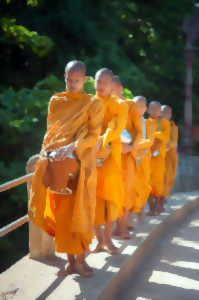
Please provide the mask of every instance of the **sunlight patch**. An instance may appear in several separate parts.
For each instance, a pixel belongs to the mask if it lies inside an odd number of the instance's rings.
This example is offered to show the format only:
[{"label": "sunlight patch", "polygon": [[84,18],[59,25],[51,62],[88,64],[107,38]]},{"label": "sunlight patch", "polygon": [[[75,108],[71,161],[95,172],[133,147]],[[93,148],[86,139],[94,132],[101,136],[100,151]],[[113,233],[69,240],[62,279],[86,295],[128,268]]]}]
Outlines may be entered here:
[{"label": "sunlight patch", "polygon": [[161,262],[169,264],[169,265],[179,267],[188,269],[199,270],[199,263],[186,261],[181,261],[171,262],[167,260],[161,260]]},{"label": "sunlight patch", "polygon": [[122,254],[133,254],[137,248],[137,246],[132,246],[130,245],[126,247],[122,252]]},{"label": "sunlight patch", "polygon": [[180,246],[190,247],[195,249],[198,250],[199,250],[199,242],[194,241],[190,241],[175,237],[172,240],[172,244],[176,244]]},{"label": "sunlight patch", "polygon": [[199,290],[199,281],[187,278],[188,277],[185,277],[170,273],[166,272],[157,271],[153,271],[151,277],[149,278],[149,282],[153,283],[162,284],[168,285],[185,289],[190,290]]}]

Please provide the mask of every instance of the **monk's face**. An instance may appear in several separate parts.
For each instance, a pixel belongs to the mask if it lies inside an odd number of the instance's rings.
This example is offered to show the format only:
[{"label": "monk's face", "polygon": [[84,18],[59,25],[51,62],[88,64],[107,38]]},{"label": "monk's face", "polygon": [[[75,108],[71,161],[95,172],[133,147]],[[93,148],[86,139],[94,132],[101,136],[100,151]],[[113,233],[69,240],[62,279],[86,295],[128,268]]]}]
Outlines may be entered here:
[{"label": "monk's face", "polygon": [[95,82],[95,86],[97,94],[101,97],[109,97],[111,95],[112,91],[112,80],[111,76],[107,75],[103,75],[96,78]]},{"label": "monk's face", "polygon": [[136,101],[138,108],[139,113],[142,117],[144,114],[147,110],[147,108],[146,101],[143,101],[141,100],[137,102]]},{"label": "monk's face", "polygon": [[166,111],[166,109],[161,112],[161,117],[169,121],[170,121],[172,117],[172,113],[171,109],[167,109]]},{"label": "monk's face", "polygon": [[112,95],[117,97],[121,97],[122,95],[123,87],[120,85],[114,82],[112,84]]},{"label": "monk's face", "polygon": [[150,105],[149,108],[148,112],[149,112],[150,117],[155,119],[160,117],[161,113],[161,106],[157,104],[152,104],[154,105]]},{"label": "monk's face", "polygon": [[76,70],[72,71],[72,70],[66,73],[65,74],[65,78],[66,86],[67,90],[73,93],[78,93],[82,91],[83,90],[83,86],[86,81],[86,77],[84,73],[81,71]]}]

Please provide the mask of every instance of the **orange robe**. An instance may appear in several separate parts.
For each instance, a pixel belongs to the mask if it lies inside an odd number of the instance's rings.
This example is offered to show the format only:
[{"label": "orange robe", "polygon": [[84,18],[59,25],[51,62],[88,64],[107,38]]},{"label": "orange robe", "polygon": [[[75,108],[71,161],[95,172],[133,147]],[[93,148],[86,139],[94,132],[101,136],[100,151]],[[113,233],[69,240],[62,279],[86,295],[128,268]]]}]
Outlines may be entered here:
[{"label": "orange robe", "polygon": [[[151,175],[151,147],[153,143],[155,136],[156,126],[156,122],[152,119],[146,119],[142,118],[142,123],[143,137],[140,141],[139,146],[136,157],[136,180],[135,178],[136,184],[136,200],[133,208],[133,212],[140,212],[146,203],[149,195],[151,191],[151,179],[150,181]],[[146,152],[143,156],[143,149]]]},{"label": "orange robe", "polygon": [[164,196],[166,199],[169,195],[172,188],[173,187],[176,175],[177,165],[178,158],[177,155],[178,132],[178,128],[175,124],[174,121],[171,121],[170,124],[170,140],[167,145],[166,160],[166,168],[164,182]]},{"label": "orange robe", "polygon": [[[31,189],[29,208],[29,216],[32,221],[47,232],[55,234],[55,241],[56,251],[79,255],[87,251],[93,235],[94,222],[95,216],[96,192],[96,144],[101,131],[101,127],[103,119],[103,106],[100,101],[85,93],[74,94],[67,91],[54,95],[51,99],[49,105],[47,123],[47,131],[44,137],[40,158],[36,166]],[[75,151],[80,161],[80,168],[76,191],[71,195],[60,195],[47,190],[43,183],[43,176],[45,172],[48,161],[42,154],[53,150],[73,142],[75,143]]]},{"label": "orange robe", "polygon": [[142,137],[142,126],[141,117],[138,111],[138,108],[136,103],[131,100],[126,100],[127,105],[128,103],[129,108],[128,119],[126,127],[127,131],[131,134],[133,142],[133,147],[132,151],[128,153],[122,154],[122,169],[124,185],[124,196],[123,207],[124,209],[133,211],[133,209],[135,206],[137,194],[136,179],[136,154],[138,149],[138,145]]},{"label": "orange robe", "polygon": [[151,162],[151,189],[152,187],[151,194],[155,196],[155,197],[159,197],[163,196],[164,183],[165,165],[166,151],[166,147],[170,137],[170,122],[164,119],[154,119],[156,122],[156,127],[155,140],[156,138],[160,140],[161,140],[162,143],[158,150],[159,150],[159,155],[155,156],[154,157],[154,152],[152,153]]},{"label": "orange robe", "polygon": [[124,190],[122,177],[121,152],[122,148],[120,136],[121,133],[124,129],[126,124],[128,113],[128,107],[123,100],[113,97],[103,98],[97,97],[101,100],[104,105],[104,121],[102,130],[102,134],[103,147],[107,147],[108,144],[111,144],[110,153],[107,159],[103,162],[102,166],[97,167],[98,173],[97,195],[96,212],[96,218],[95,225],[101,225],[116,220],[121,212],[121,210],[124,194]]}]

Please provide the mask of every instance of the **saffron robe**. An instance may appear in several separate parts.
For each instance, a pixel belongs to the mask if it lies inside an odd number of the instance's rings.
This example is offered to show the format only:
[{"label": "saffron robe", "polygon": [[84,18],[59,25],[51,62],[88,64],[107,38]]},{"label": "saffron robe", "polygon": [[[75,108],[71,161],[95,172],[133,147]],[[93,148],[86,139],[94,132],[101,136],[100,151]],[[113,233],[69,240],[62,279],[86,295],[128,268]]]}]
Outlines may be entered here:
[{"label": "saffron robe", "polygon": [[[51,99],[49,104],[47,122],[47,131],[44,137],[39,161],[36,166],[30,193],[29,212],[29,216],[32,221],[47,232],[55,234],[55,245],[57,251],[80,255],[87,250],[93,236],[94,221],[95,217],[96,193],[96,145],[101,131],[101,127],[103,119],[103,105],[99,100],[84,92],[77,94],[67,91],[54,95]],[[60,195],[47,190],[43,183],[43,176],[45,172],[48,161],[43,154],[59,148],[59,147],[75,142],[75,152],[80,161],[80,168],[77,185],[76,189],[72,195]]]},{"label": "saffron robe", "polygon": [[[156,122],[156,130],[154,142],[152,146],[151,167],[151,194],[155,196],[155,197],[159,197],[163,196],[164,184],[165,167],[166,151],[166,147],[170,137],[170,122],[162,118],[163,119],[154,119]],[[155,156],[155,151],[153,151],[153,146],[158,143],[156,143],[156,139],[157,139],[162,142],[161,143],[156,150],[158,150],[158,154],[159,155]]]},{"label": "saffron robe", "polygon": [[166,167],[164,181],[164,192],[163,196],[166,198],[168,197],[172,188],[173,187],[176,175],[177,166],[178,158],[177,154],[178,134],[178,128],[175,124],[174,121],[171,121],[170,124],[170,139],[167,145],[166,160]]},{"label": "saffron robe", "polygon": [[122,146],[121,142],[120,135],[124,129],[126,124],[128,113],[128,107],[124,101],[118,98],[114,97],[101,98],[97,95],[96,97],[100,99],[104,106],[104,120],[102,130],[102,140],[103,144],[102,147],[107,147],[110,143],[110,153],[106,160],[104,161],[102,165],[97,168],[98,177],[97,192],[96,217],[95,224],[100,225],[104,224],[108,222],[115,221],[121,213],[121,211],[124,195],[124,190],[122,176],[122,171],[121,156]]}]

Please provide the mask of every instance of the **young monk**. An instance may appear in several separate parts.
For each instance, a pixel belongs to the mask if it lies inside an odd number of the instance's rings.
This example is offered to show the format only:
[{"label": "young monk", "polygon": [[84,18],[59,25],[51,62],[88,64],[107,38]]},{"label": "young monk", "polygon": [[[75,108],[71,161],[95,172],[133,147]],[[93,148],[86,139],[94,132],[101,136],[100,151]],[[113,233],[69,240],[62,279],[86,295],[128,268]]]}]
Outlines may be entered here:
[{"label": "young monk", "polygon": [[151,148],[151,185],[152,191],[151,189],[151,194],[148,201],[150,210],[148,215],[157,215],[161,213],[162,207],[162,200],[164,184],[165,164],[166,150],[166,146],[169,140],[170,134],[170,124],[167,120],[160,118],[161,112],[161,105],[158,101],[154,101],[149,104],[149,112],[150,118],[154,120],[156,124],[156,130],[154,142]]},{"label": "young monk", "polygon": [[[118,253],[118,250],[114,245],[112,241],[112,230],[114,222],[121,213],[122,204],[124,192],[123,187],[121,158],[122,144],[121,146],[120,134],[124,129],[126,124],[128,113],[128,107],[121,99],[112,96],[112,92],[113,74],[111,70],[104,68],[97,72],[95,77],[96,97],[104,104],[104,120],[102,130],[102,147],[110,147],[110,153],[109,155],[98,169],[97,203],[96,206],[96,235],[98,242],[95,252],[103,251],[105,246],[111,254]],[[105,229],[103,233],[101,225],[105,223]]]},{"label": "young monk", "polygon": [[139,113],[142,118],[142,131],[143,137],[139,144],[137,153],[136,166],[136,179],[137,193],[136,210],[138,213],[138,217],[140,222],[142,221],[144,213],[144,207],[151,191],[150,174],[151,176],[151,147],[153,143],[155,135],[156,127],[156,122],[150,118],[145,120],[144,115],[147,110],[147,101],[145,97],[141,96],[137,96],[132,99],[137,104]]},{"label": "young monk", "polygon": [[[61,275],[76,273],[86,276],[92,275],[92,270],[87,264],[85,260],[85,253],[88,251],[93,235],[96,198],[96,145],[101,131],[101,127],[103,119],[103,107],[102,102],[83,91],[83,86],[86,80],[86,68],[83,62],[79,61],[71,61],[66,65],[64,74],[66,85],[66,91],[54,95],[50,100],[48,109],[47,126],[47,130],[43,142],[39,161],[37,164],[31,190],[29,209],[29,217],[35,224],[49,233],[53,233],[55,237],[55,247],[57,252],[67,253],[69,264],[67,268]],[[66,154],[71,154],[72,150],[80,163],[80,167],[79,174],[77,178],[76,186],[72,189],[72,194],[68,195],[65,193],[57,193],[47,188],[43,183],[43,179],[48,163],[48,157],[54,153],[57,160],[64,159],[57,154],[62,146],[66,146]]]},{"label": "young monk", "polygon": [[166,168],[164,180],[164,188],[162,200],[162,204],[164,204],[164,199],[166,199],[169,195],[172,188],[173,187],[176,175],[177,163],[178,159],[177,154],[178,134],[178,128],[172,120],[172,109],[171,107],[167,105],[163,105],[161,108],[161,117],[169,121],[170,121],[170,139],[167,145],[166,160]]},{"label": "young monk", "polygon": [[136,195],[136,155],[138,147],[139,142],[142,137],[142,127],[141,118],[138,111],[137,104],[131,100],[127,100],[122,96],[123,86],[121,82],[119,77],[115,76],[114,79],[113,93],[119,98],[124,100],[125,99],[125,103],[127,103],[129,110],[128,115],[128,119],[127,123],[126,128],[131,137],[132,141],[130,145],[123,143],[122,166],[123,179],[124,183],[124,187],[125,195],[124,193],[123,212],[123,216],[119,219],[117,228],[115,234],[120,236],[121,238],[126,239],[131,237],[128,230],[129,224],[129,218],[130,212],[134,211]]}]

